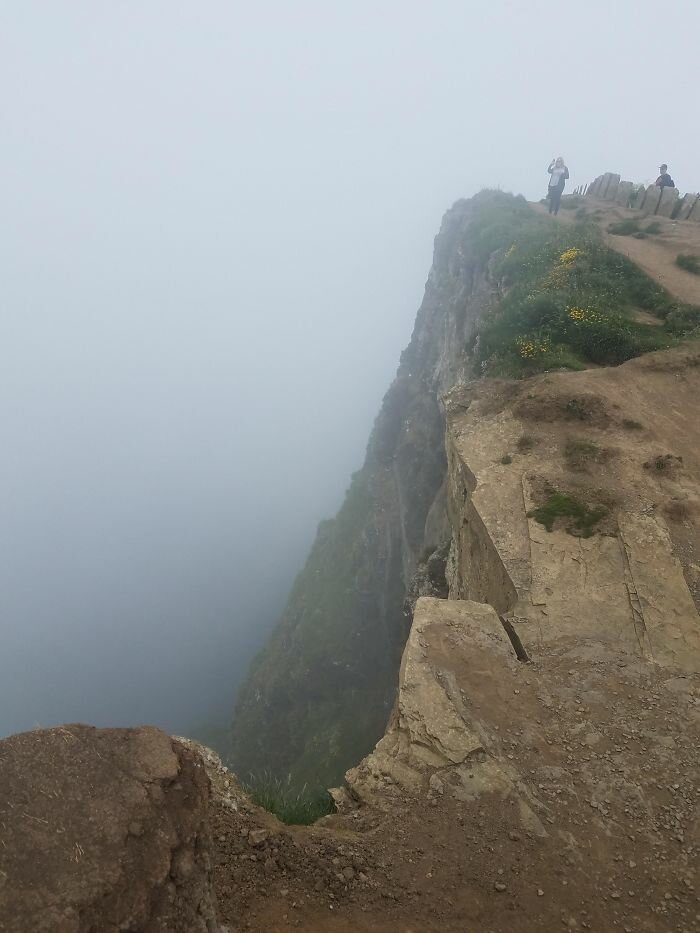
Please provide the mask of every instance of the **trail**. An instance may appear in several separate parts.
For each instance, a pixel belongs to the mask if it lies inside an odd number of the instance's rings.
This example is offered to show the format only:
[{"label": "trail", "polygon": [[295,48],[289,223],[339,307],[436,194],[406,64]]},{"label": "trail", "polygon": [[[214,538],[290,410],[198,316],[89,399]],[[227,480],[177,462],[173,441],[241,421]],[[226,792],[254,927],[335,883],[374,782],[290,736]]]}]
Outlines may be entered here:
[{"label": "trail", "polygon": [[[693,304],[700,304],[700,277],[678,267],[675,262],[679,253],[688,253],[700,256],[700,224],[686,221],[676,221],[660,217],[649,217],[645,219],[643,212],[625,209],[609,201],[603,201],[593,198],[586,198],[585,205],[588,214],[600,228],[608,246],[628,257],[678,299]],[[628,218],[640,219],[642,229],[652,221],[658,222],[661,228],[660,234],[652,234],[643,239],[609,234],[606,230],[610,224]],[[572,223],[576,220],[574,211],[561,210],[557,218],[562,223]],[[542,214],[547,214],[547,208],[539,203],[532,203],[533,209]]]}]

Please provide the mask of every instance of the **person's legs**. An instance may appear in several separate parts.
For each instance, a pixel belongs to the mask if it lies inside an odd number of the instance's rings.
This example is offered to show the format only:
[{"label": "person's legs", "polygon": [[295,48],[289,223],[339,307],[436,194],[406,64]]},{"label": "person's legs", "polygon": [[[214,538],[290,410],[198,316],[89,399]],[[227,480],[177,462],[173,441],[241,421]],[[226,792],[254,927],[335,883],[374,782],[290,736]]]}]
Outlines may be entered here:
[{"label": "person's legs", "polygon": [[562,193],[562,189],[559,187],[555,187],[557,188],[552,189],[552,211],[556,217],[559,210]]},{"label": "person's legs", "polygon": [[548,210],[549,214],[553,213],[555,194],[555,187],[549,187],[548,192],[549,209]]}]

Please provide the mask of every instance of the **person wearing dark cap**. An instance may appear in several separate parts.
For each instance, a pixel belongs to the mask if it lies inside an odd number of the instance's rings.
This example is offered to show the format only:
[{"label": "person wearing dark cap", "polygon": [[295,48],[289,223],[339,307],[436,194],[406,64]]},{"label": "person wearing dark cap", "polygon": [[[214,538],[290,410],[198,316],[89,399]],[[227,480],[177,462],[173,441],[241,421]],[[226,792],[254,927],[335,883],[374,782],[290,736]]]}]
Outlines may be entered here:
[{"label": "person wearing dark cap", "polygon": [[668,187],[674,188],[675,184],[668,172],[668,167],[665,163],[660,166],[660,174],[655,183],[656,186],[661,188]]}]

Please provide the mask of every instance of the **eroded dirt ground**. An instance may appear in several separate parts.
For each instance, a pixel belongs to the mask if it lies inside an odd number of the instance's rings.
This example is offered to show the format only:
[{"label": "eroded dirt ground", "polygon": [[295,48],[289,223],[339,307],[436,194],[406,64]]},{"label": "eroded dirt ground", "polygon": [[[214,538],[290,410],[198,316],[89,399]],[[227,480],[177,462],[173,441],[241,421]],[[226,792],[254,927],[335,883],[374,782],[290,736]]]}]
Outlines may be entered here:
[{"label": "eroded dirt ground", "polygon": [[460,801],[440,792],[388,801],[386,812],[365,807],[329,818],[310,830],[283,828],[265,814],[247,808],[223,771],[214,779],[219,787],[214,819],[216,880],[221,918],[234,931],[365,931],[511,933],[566,929],[633,933],[700,930],[700,900],[698,896],[700,677],[677,675],[585,643],[572,650],[545,648],[535,662],[520,665],[498,686],[503,702],[477,712],[501,738],[492,753],[509,762],[522,779],[524,792],[533,798],[547,835],[523,831],[515,800],[488,794]]},{"label": "eroded dirt ground", "polygon": [[[221,919],[231,932],[272,933],[294,929],[335,933],[431,933],[528,933],[563,930],[636,933],[687,933],[700,930],[700,826],[700,677],[678,656],[663,666],[638,658],[604,636],[605,609],[596,624],[578,628],[571,619],[571,637],[527,641],[531,662],[504,664],[491,683],[478,655],[427,652],[433,667],[452,674],[486,741],[474,758],[475,776],[486,755],[508,773],[517,792],[506,793],[450,787],[450,769],[438,770],[420,793],[400,792],[390,779],[378,805],[352,806],[308,829],[286,827],[248,803],[232,776],[211,759],[209,766],[215,793],[213,824],[216,885]],[[584,425],[599,445],[618,447],[615,457],[599,468],[611,483],[621,483],[623,505],[633,511],[663,513],[691,593],[697,598],[698,539],[695,517],[695,484],[688,481],[697,458],[697,432],[686,430],[690,400],[680,403],[697,370],[690,350],[679,349],[630,365],[631,385],[620,383],[622,370],[573,374],[576,392],[604,393],[612,413],[605,423]],[[609,236],[610,245],[630,256],[681,299],[700,303],[700,279],[674,266],[677,252],[700,252],[700,226],[661,220],[663,234],[643,239]],[[677,475],[648,480],[643,461],[668,452],[684,467]],[[595,203],[600,226],[633,213],[603,202]],[[624,472],[620,424],[629,428],[629,469]],[[565,442],[539,420],[534,431],[548,436],[556,451]],[[536,814],[536,824],[524,829],[522,801]],[[657,383],[667,405],[648,400]],[[505,444],[509,438],[505,416],[497,415]],[[562,377],[541,377],[542,391]]]}]

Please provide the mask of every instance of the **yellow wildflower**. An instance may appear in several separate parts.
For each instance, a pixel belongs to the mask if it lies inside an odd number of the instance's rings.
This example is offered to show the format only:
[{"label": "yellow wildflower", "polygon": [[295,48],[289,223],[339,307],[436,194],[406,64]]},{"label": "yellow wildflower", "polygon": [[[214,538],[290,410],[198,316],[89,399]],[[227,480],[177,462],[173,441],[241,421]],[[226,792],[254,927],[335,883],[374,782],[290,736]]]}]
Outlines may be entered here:
[{"label": "yellow wildflower", "polygon": [[577,248],[573,247],[562,252],[559,258],[559,263],[564,265],[569,264],[575,261],[580,254],[581,251]]}]

